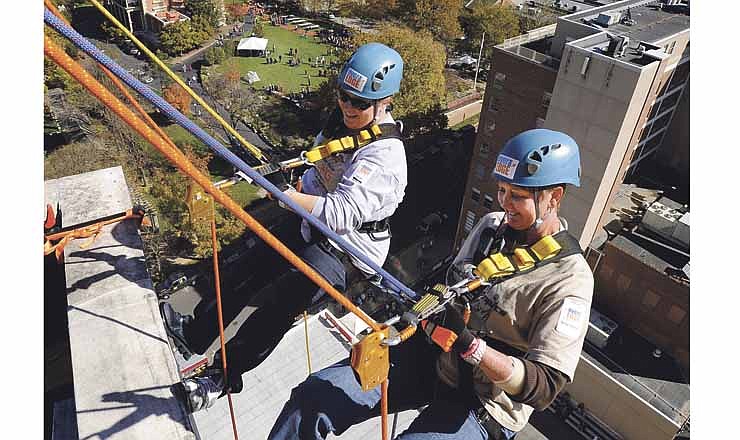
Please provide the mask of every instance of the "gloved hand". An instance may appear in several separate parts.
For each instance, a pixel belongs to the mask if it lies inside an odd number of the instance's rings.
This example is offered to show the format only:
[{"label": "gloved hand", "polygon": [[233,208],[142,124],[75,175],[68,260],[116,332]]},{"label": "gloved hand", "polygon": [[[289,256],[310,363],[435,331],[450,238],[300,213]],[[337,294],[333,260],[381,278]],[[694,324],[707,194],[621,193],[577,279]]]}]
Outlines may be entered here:
[{"label": "gloved hand", "polygon": [[[296,191],[296,189],[289,182],[286,178],[284,173],[280,171],[266,175],[265,178],[272,183],[279,189],[283,192],[292,191]],[[269,200],[275,200],[272,194],[268,192],[267,196]],[[282,208],[286,208],[281,201],[279,203]],[[298,185],[300,187],[300,179]],[[300,192],[300,189],[297,190]]]},{"label": "gloved hand", "polygon": [[475,338],[471,332],[467,329],[463,315],[455,305],[447,304],[445,312],[436,315],[427,320],[421,322],[422,327],[431,340],[439,346],[446,352],[452,350],[459,354],[468,351]]},{"label": "gloved hand", "polygon": [[292,187],[286,178],[286,177],[282,171],[277,171],[264,176],[267,180],[274,184],[280,191],[284,191]]}]

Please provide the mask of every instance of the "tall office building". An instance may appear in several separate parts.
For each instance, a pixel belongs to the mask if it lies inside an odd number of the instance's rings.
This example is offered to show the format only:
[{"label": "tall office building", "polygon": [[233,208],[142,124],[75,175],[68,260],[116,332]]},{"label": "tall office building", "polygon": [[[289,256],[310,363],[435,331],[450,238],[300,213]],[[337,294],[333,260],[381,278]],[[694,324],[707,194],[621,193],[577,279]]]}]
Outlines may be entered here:
[{"label": "tall office building", "polygon": [[481,216],[498,208],[495,183],[491,177],[497,154],[509,138],[527,129],[546,128],[562,131],[572,136],[581,147],[582,187],[569,189],[560,214],[569,221],[569,228],[585,249],[603,223],[611,201],[622,182],[632,177],[641,162],[665,148],[688,151],[688,138],[666,135],[680,124],[670,124],[678,108],[689,108],[679,105],[683,93],[688,93],[689,69],[689,6],[675,0],[626,0],[559,17],[557,23],[508,40],[495,48],[488,79],[476,142],[456,237],[458,247]]}]

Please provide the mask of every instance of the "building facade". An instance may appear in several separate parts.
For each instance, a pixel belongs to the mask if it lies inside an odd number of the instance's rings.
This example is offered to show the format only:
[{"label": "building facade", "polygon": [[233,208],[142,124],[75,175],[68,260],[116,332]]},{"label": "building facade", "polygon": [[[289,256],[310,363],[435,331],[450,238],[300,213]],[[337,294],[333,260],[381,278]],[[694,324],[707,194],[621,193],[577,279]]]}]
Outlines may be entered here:
[{"label": "building facade", "polygon": [[557,23],[506,41],[495,48],[481,115],[478,133],[456,237],[458,247],[479,218],[486,213],[499,208],[496,198],[496,186],[491,177],[497,154],[509,138],[527,129],[546,128],[563,131],[573,137],[581,148],[582,175],[580,188],[570,188],[560,213],[568,220],[570,229],[585,249],[604,220],[610,201],[623,181],[628,180],[642,161],[659,151],[671,128],[671,122],[689,79],[689,16],[652,0],[627,0],[557,18]]},{"label": "building facade", "polygon": [[[184,0],[106,0],[105,5],[112,15],[132,32],[150,32],[157,33],[161,31],[166,25],[180,21],[190,19],[180,11],[184,8]],[[223,9],[222,3],[220,8]]]}]

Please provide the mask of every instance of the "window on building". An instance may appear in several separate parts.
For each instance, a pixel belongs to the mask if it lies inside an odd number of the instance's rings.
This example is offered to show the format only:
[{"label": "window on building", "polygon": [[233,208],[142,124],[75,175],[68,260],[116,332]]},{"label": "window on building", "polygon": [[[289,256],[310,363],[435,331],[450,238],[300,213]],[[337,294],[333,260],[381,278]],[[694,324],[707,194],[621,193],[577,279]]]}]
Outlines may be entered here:
[{"label": "window on building", "polygon": [[479,156],[484,157],[488,157],[488,156],[490,152],[490,146],[485,142],[484,142],[480,144],[479,151]]},{"label": "window on building", "polygon": [[614,269],[610,266],[607,264],[603,264],[600,266],[599,273],[598,271],[599,278],[603,279],[604,281],[608,281],[612,277],[614,273]]},{"label": "window on building", "polygon": [[504,82],[506,78],[506,75],[502,73],[498,72],[497,72],[494,77],[494,81],[493,86],[495,89],[502,90],[503,88]]},{"label": "window on building", "polygon": [[489,134],[493,132],[495,129],[496,125],[494,120],[492,118],[487,124],[486,128]]},{"label": "window on building", "polygon": [[484,197],[484,199],[483,206],[488,209],[492,209],[493,205],[493,197],[487,194]]},{"label": "window on building", "polygon": [[647,290],[644,296],[643,295],[642,303],[646,308],[651,309],[655,307],[658,303],[660,298],[656,293],[651,290]]},{"label": "window on building", "polygon": [[493,113],[494,115],[498,113],[498,112],[501,108],[501,100],[499,94],[494,93],[492,97],[490,98],[488,107],[489,111]]},{"label": "window on building", "polygon": [[586,56],[581,67],[580,73],[582,77],[586,78],[589,69],[591,58],[592,57]]},{"label": "window on building", "polygon": [[668,313],[668,318],[673,324],[680,325],[684,318],[686,314],[685,310],[675,305],[672,305]]},{"label": "window on building", "polygon": [[631,278],[626,275],[622,274],[620,274],[617,279],[617,286],[620,290],[625,291],[630,287],[631,283]]},{"label": "window on building", "polygon": [[475,177],[480,180],[484,179],[485,175],[485,169],[484,165],[480,164],[476,164],[474,172],[475,172]]},{"label": "window on building", "polygon": [[652,106],[647,120],[649,121],[653,119],[656,115],[657,116],[660,106],[660,102],[655,102]]},{"label": "window on building", "polygon": [[480,198],[481,194],[480,190],[476,188],[472,188],[472,192],[471,197],[472,200],[477,203],[480,202]]},{"label": "window on building", "polygon": [[475,224],[475,214],[473,211],[469,210],[466,213],[465,219],[464,230],[468,234],[472,229]]},{"label": "window on building", "polygon": [[543,94],[542,101],[542,105],[545,110],[549,108],[550,102],[552,97],[552,93],[548,92],[544,92]]}]

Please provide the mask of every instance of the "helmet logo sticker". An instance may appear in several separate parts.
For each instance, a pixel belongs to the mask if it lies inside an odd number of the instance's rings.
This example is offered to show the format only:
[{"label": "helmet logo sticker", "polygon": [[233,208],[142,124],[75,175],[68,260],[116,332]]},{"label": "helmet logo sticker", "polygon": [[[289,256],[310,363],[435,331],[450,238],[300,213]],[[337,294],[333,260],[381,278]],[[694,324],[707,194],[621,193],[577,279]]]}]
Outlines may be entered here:
[{"label": "helmet logo sticker", "polygon": [[494,174],[498,174],[503,176],[509,179],[513,179],[515,173],[519,163],[519,161],[517,160],[502,154],[499,154],[494,170]]},{"label": "helmet logo sticker", "polygon": [[344,84],[345,84],[360,92],[362,92],[368,78],[360,73],[349,67],[343,79]]}]

